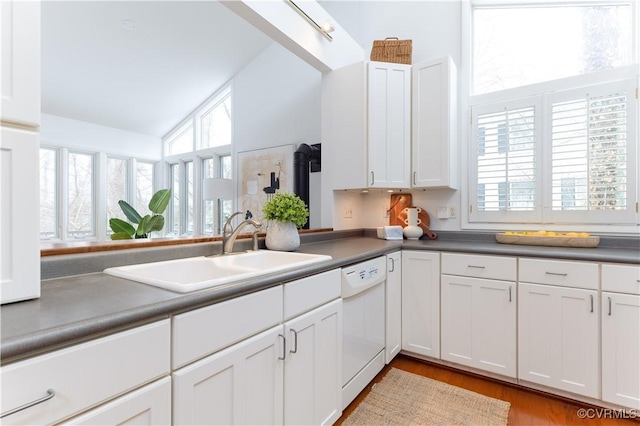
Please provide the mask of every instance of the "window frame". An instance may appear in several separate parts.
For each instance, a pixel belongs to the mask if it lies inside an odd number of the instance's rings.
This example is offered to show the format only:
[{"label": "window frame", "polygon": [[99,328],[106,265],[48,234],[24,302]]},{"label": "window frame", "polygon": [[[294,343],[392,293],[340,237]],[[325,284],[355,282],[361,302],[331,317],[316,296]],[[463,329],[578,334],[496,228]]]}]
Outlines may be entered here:
[{"label": "window frame", "polygon": [[[640,217],[638,205],[640,188],[636,188],[633,195],[635,206],[635,219],[632,224],[600,222],[578,223],[572,220],[562,223],[556,223],[546,216],[545,221],[522,223],[515,221],[500,221],[482,222],[473,217],[473,205],[476,201],[477,188],[473,189],[471,169],[473,162],[473,154],[472,107],[493,102],[524,97],[533,93],[543,84],[549,93],[566,89],[568,83],[580,87],[601,82],[603,77],[610,81],[622,80],[630,78],[635,79],[636,87],[640,86],[640,41],[638,37],[640,30],[640,4],[632,3],[633,13],[633,52],[632,65],[625,67],[567,78],[485,94],[471,96],[472,62],[472,16],[474,7],[501,6],[509,5],[516,6],[545,5],[558,4],[557,0],[538,0],[533,2],[524,0],[463,0],[461,7],[461,49],[460,108],[459,113],[461,153],[460,163],[461,169],[461,204],[460,229],[493,231],[514,230],[530,230],[537,227],[553,230],[600,232],[635,235],[640,234]],[[640,148],[638,138],[640,131],[640,110],[636,91],[635,136],[635,156],[630,161],[635,170],[637,180],[640,175]],[[600,3],[620,3],[614,0],[604,0]],[[577,1],[567,1],[562,4],[582,4]],[[547,197],[551,197],[551,189]]]}]

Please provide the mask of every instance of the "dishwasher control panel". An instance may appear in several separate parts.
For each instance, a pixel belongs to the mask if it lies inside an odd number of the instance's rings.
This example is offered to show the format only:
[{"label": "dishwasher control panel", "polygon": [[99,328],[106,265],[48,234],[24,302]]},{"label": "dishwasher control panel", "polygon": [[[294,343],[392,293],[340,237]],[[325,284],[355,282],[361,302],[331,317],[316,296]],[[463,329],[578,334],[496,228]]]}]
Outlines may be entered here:
[{"label": "dishwasher control panel", "polygon": [[344,298],[352,296],[368,289],[386,280],[386,257],[382,256],[377,258],[343,268],[342,269],[342,297]]}]

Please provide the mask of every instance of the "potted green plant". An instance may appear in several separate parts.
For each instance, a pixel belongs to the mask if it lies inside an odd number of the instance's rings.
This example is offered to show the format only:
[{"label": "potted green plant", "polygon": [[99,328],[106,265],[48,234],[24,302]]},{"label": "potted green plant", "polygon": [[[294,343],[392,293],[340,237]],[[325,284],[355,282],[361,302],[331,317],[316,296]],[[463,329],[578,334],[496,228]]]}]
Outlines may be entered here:
[{"label": "potted green plant", "polygon": [[[123,200],[118,201],[118,203],[130,223],[123,220],[118,218],[110,218],[109,224],[114,233],[110,236],[112,240],[147,238],[150,232],[163,230],[164,222],[164,218],[162,214],[167,207],[171,197],[171,189],[161,189],[154,194],[149,203],[148,208],[153,213],[142,216],[129,204]],[[131,223],[136,224],[135,228]]]},{"label": "potted green plant", "polygon": [[267,248],[272,250],[291,251],[297,249],[301,243],[297,229],[305,225],[309,216],[309,211],[303,200],[295,194],[284,192],[278,192],[264,204],[263,209],[264,218],[268,221],[265,241]]}]

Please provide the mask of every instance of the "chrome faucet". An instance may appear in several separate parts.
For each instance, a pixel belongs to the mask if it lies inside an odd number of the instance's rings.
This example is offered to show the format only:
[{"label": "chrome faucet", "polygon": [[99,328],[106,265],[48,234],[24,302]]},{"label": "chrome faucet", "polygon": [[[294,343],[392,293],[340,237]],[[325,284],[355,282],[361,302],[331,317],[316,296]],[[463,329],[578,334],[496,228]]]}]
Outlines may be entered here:
[{"label": "chrome faucet", "polygon": [[252,234],[253,246],[253,251],[258,250],[258,240],[257,235],[260,230],[262,223],[252,219],[253,216],[251,212],[247,210],[245,214],[245,220],[239,223],[235,229],[233,227],[231,223],[234,217],[243,214],[241,211],[233,213],[226,221],[223,230],[223,235],[222,254],[228,254],[233,252],[233,247],[236,239],[242,229],[248,225],[253,225],[255,229]]}]

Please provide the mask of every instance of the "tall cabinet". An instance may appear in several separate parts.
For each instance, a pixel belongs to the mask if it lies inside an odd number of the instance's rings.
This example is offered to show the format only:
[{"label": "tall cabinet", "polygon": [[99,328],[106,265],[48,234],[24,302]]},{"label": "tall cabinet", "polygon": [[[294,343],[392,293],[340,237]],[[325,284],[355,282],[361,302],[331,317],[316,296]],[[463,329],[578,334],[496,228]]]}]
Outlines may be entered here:
[{"label": "tall cabinet", "polygon": [[39,238],[39,182],[38,177],[39,161],[40,89],[40,3],[36,1],[21,1],[3,0],[0,7],[1,37],[1,62],[2,71],[0,123],[0,196],[2,200],[0,214],[0,303],[6,303],[40,297]]}]

